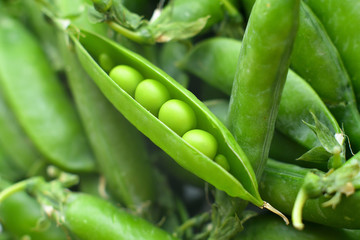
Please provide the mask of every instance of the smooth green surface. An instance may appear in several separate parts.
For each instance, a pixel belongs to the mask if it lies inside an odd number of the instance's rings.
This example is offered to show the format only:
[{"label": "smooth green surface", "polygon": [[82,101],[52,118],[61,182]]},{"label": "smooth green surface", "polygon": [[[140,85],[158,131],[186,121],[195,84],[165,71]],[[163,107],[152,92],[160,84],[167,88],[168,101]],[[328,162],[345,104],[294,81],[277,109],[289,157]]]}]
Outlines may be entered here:
[{"label": "smooth green surface", "polygon": [[27,134],[39,150],[49,161],[65,170],[77,172],[82,171],[91,171],[95,170],[95,162],[79,118],[71,101],[65,90],[57,78],[44,54],[35,38],[19,23],[14,20],[1,15],[0,24],[0,35],[2,36],[0,40],[0,83],[11,108]]},{"label": "smooth green surface", "polygon": [[[110,73],[109,71],[109,76],[123,89],[130,95],[133,97],[135,96],[135,91],[139,83],[143,80],[144,80],[143,76],[135,69],[129,66],[123,65],[118,65],[111,69]],[[100,60],[99,59],[99,63],[102,67]]]},{"label": "smooth green surface", "polygon": [[29,174],[36,166],[42,162],[41,160],[42,156],[36,148],[33,143],[26,134],[12,111],[5,100],[2,91],[0,91],[0,143],[3,149],[12,159],[12,163],[19,173],[21,175],[25,176]]},{"label": "smooth green surface", "polygon": [[331,112],[337,120],[340,126],[342,126],[346,135],[348,135],[353,151],[360,151],[360,115],[357,109],[355,97],[349,76],[345,68],[338,52],[323,26],[308,6],[302,3],[300,10],[300,21],[298,33],[296,38],[292,55],[291,68],[311,85],[328,107]]},{"label": "smooth green surface", "polygon": [[[106,39],[91,33],[83,31],[83,36],[87,36],[78,41],[74,38],[78,57],[83,66],[104,94],[126,118],[152,141],[161,148],[175,160],[182,167],[218,188],[226,192],[230,195],[246,199],[258,206],[262,206],[263,202],[258,194],[255,176],[250,164],[243,152],[230,133],[222,123],[191,93],[185,89],[178,83],[158,68],[140,56]],[[133,99],[114,83],[92,58],[103,52],[107,53],[118,64],[126,64],[140,70],[144,77],[156,79],[167,87],[172,97],[186,102],[195,112],[198,122],[198,126],[212,134],[217,139],[219,147],[219,151],[227,157],[231,170],[232,171],[228,172],[185,142],[165,125]]]},{"label": "smooth green surface", "polygon": [[290,56],[298,25],[299,11],[299,0],[277,1],[279,0],[258,0],[254,5],[245,33],[240,52],[236,75],[231,94],[228,121],[230,130],[239,144],[244,150],[255,171],[257,178],[260,179],[264,167],[267,160],[273,134],[281,96],[290,62]]},{"label": "smooth green surface", "polygon": [[114,240],[132,240],[147,239],[151,240],[176,239],[166,232],[148,222],[141,218],[133,216],[124,210],[117,208],[110,203],[102,199],[90,195],[73,193],[67,200],[64,209],[65,225],[78,237],[83,240],[101,239]]},{"label": "smooth green surface", "polygon": [[107,72],[109,72],[113,69],[114,65],[114,64],[111,59],[107,54],[100,54],[98,58],[99,65]]},{"label": "smooth green surface", "polygon": [[154,116],[158,116],[158,111],[159,113],[160,108],[164,103],[170,99],[170,95],[168,90],[163,84],[156,80],[152,79],[144,79],[137,87],[135,93],[135,100],[154,115]]},{"label": "smooth green surface", "polygon": [[327,32],[340,54],[343,62],[351,78],[352,83],[357,99],[358,110],[360,107],[360,70],[359,66],[360,58],[360,24],[356,24],[360,22],[360,1],[356,0],[346,0],[338,1],[334,0],[324,1],[313,1],[305,0],[304,2],[311,8],[324,26]]},{"label": "smooth green surface", "polygon": [[188,143],[192,146],[211,159],[213,159],[215,156],[217,152],[217,142],[214,136],[213,136],[209,133],[203,130],[199,129],[194,129],[185,133],[182,138]]},{"label": "smooth green surface", "polygon": [[183,101],[176,99],[171,99],[163,104],[160,109],[158,118],[161,121],[180,136],[182,136],[188,131],[196,127],[196,117],[194,112],[188,104]]},{"label": "smooth green surface", "polygon": [[306,227],[301,231],[294,228],[293,226],[284,224],[282,219],[272,214],[264,214],[252,218],[244,223],[244,230],[233,240],[252,240],[256,239],[277,240],[281,239],[284,240],[321,240],[325,239],[330,240],[351,240],[350,235],[346,233],[346,231],[342,229],[323,226],[323,225],[305,222]]}]

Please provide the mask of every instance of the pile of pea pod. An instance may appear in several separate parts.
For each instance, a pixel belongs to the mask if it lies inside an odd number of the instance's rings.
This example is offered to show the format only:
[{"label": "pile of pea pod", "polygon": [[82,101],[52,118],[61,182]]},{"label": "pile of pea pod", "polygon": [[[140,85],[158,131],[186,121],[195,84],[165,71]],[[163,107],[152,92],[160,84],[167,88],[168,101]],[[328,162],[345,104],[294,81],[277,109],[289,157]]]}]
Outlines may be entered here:
[{"label": "pile of pea pod", "polygon": [[0,240],[21,239],[81,240],[178,239],[190,240],[291,239],[360,239],[360,24],[360,0],[326,1],[294,0],[58,0],[0,0]]}]

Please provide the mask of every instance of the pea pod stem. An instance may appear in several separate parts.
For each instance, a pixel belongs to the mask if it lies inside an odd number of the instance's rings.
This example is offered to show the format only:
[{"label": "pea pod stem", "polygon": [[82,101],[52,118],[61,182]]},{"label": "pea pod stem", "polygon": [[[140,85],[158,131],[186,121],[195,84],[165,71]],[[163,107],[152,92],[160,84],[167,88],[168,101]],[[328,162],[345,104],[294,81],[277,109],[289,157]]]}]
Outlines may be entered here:
[{"label": "pea pod stem", "polygon": [[0,192],[0,204],[6,199],[16,193],[24,190],[40,181],[41,177],[33,177],[35,178],[30,178],[16,183],[4,189],[4,190]]},{"label": "pea pod stem", "polygon": [[144,36],[128,29],[113,21],[107,21],[108,25],[114,30],[119,33],[131,40],[140,44],[154,44],[155,42],[153,39],[144,37]]},{"label": "pea pod stem", "polygon": [[299,191],[294,204],[292,212],[292,221],[293,225],[296,229],[301,230],[304,228],[304,225],[302,221],[302,211],[305,204],[308,198],[308,196],[305,189],[303,188],[302,187]]}]

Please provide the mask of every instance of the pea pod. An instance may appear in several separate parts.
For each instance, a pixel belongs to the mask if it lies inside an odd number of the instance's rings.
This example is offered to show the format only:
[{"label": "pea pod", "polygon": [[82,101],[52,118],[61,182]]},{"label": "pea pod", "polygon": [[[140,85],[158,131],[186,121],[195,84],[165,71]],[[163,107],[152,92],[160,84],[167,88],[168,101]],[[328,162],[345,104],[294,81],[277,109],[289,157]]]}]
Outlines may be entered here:
[{"label": "pea pod", "polygon": [[17,166],[13,164],[12,159],[8,156],[3,148],[3,147],[0,143],[0,179],[6,180],[9,181],[15,181],[20,179],[24,176],[24,172],[23,172],[16,167]]},{"label": "pea pod", "polygon": [[[309,122],[313,121],[310,111],[314,113],[333,133],[341,133],[341,130],[336,120],[318,95],[307,82],[290,69],[287,76],[280,102],[276,123],[276,130],[280,132],[304,147],[310,149],[320,144],[314,133],[302,121]],[[217,37],[205,40],[197,44],[179,64],[184,69],[200,78],[204,81],[230,95],[236,71],[236,63],[241,46],[241,41],[227,38],[221,38]]]},{"label": "pea pod", "polygon": [[313,240],[319,240],[326,239],[330,240],[345,239],[347,240],[356,239],[356,235],[346,231],[345,229],[333,228],[321,225],[321,224],[308,223],[306,228],[302,231],[297,230],[291,226],[285,226],[281,220],[275,217],[268,214],[259,215],[250,219],[244,223],[244,229],[234,240],[262,239],[275,240],[279,239],[288,240],[300,240],[304,239]]},{"label": "pea pod", "polygon": [[275,126],[275,121],[277,116],[280,99],[290,62],[290,56],[297,29],[299,13],[299,5],[300,1],[296,0],[288,1],[261,1],[256,1],[246,29],[243,42],[241,47],[237,70],[231,94],[229,112],[229,128],[247,155],[256,173],[256,177],[260,179],[266,161],[268,157],[269,150]]},{"label": "pea pod", "polygon": [[153,225],[138,217],[133,216],[122,210],[115,207],[110,203],[98,198],[85,194],[73,193],[65,203],[63,214],[65,220],[65,224],[68,229],[81,239],[106,239],[110,240],[133,239],[153,239],[155,240],[176,239],[169,234]]},{"label": "pea pod", "polygon": [[360,16],[358,13],[360,10],[360,2],[355,0],[337,1],[327,1],[323,2],[306,0],[305,2],[313,11],[324,26],[333,43],[336,47],[351,78],[352,83],[357,98],[358,110],[360,106],[360,71],[358,65],[360,61],[360,47],[358,43],[360,36],[360,26],[356,23],[360,22]]},{"label": "pea pod", "polygon": [[[297,195],[303,183],[305,175],[312,170],[289,164],[278,162],[273,160],[269,160],[264,172],[260,185],[260,191],[265,200],[271,201],[276,208],[285,213],[290,215]],[[307,201],[303,209],[302,215],[304,220],[317,223],[328,226],[340,228],[359,229],[360,227],[360,192],[358,191],[351,196],[342,198],[340,203],[334,208],[328,207],[324,207],[321,205],[329,199],[324,196],[315,199],[311,199]]]},{"label": "pea pod", "polygon": [[111,104],[104,96],[82,68],[76,57],[75,53],[61,41],[62,50],[66,64],[66,71],[72,92],[94,151],[96,155],[97,162],[101,172],[104,176],[111,194],[118,200],[134,210],[140,209],[147,200],[153,205],[156,191],[155,186],[153,172],[147,155],[147,151],[143,137]]},{"label": "pea pod", "polygon": [[[73,105],[59,81],[49,65],[39,45],[31,34],[19,23],[15,20],[2,15],[0,31],[1,36],[0,45],[0,82],[6,98],[25,131],[42,154],[55,164],[69,171],[91,171],[95,170],[95,164],[91,151],[81,124]],[[19,66],[21,66],[21,71],[19,71]]]},{"label": "pea pod", "polygon": [[[216,187],[226,192],[230,195],[246,199],[258,206],[262,206],[263,202],[257,192],[257,183],[252,168],[243,152],[224,125],[192,94],[165,73],[140,56],[123,48],[115,43],[103,37],[82,30],[82,33],[79,39],[73,38],[78,57],[84,68],[93,79],[103,93],[128,120],[183,167]],[[179,136],[160,121],[136,101],[115,83],[98,64],[95,60],[100,53],[107,53],[115,63],[128,65],[139,71],[146,78],[150,78],[155,79],[164,85],[168,90],[172,97],[183,101],[187,103],[195,113],[199,126],[213,135],[217,139],[219,147],[219,151],[227,157],[231,168],[230,172],[225,171],[223,168],[188,144]]]},{"label": "pea pod", "polygon": [[[59,225],[73,235],[75,239],[146,239],[176,239],[163,230],[158,228],[140,217],[134,216],[122,209],[116,207],[111,203],[103,199],[88,194],[71,192],[63,187],[73,184],[77,177],[66,173],[62,173],[62,177],[47,183],[42,177],[31,178],[14,184],[4,189],[0,194],[0,202],[4,203],[19,193],[25,190],[37,198],[38,203],[32,198],[31,199],[44,208],[44,212],[50,217],[56,220]],[[38,210],[33,208],[27,208],[30,210]],[[5,209],[10,211],[10,208]]]},{"label": "pea pod", "polygon": [[299,30],[295,41],[291,64],[291,68],[307,81],[319,95],[337,120],[340,125],[344,127],[344,132],[348,135],[352,147],[355,152],[360,149],[360,115],[357,109],[355,97],[349,76],[343,64],[339,54],[336,48],[332,42],[323,26],[308,6],[302,2],[300,10],[300,17],[301,21],[299,25]]},{"label": "pea pod", "polygon": [[0,91],[0,142],[6,153],[12,158],[13,164],[23,176],[31,175],[31,171],[32,172],[43,163],[41,155],[19,124],[16,118],[7,103],[3,97],[2,91]]}]

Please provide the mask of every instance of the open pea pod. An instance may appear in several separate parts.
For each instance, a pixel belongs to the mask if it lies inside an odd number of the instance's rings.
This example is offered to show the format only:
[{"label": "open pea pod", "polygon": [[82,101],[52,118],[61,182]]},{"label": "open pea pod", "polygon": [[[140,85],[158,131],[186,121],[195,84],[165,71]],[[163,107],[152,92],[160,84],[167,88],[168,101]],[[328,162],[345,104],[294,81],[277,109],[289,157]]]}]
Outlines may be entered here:
[{"label": "open pea pod", "polygon": [[[267,205],[260,197],[258,190],[258,185],[252,168],[246,156],[231,134],[221,122],[208,110],[204,104],[200,101],[190,92],[161,70],[140,56],[105,38],[89,32],[81,31],[78,38],[73,36],[76,51],[79,59],[84,68],[92,78],[103,93],[122,114],[137,128],[174,159],[181,166],[221,190],[225,191],[228,195],[245,199],[260,207]],[[166,87],[172,97],[186,102],[193,110],[197,118],[198,124],[204,130],[212,134],[218,140],[218,151],[227,157],[230,168],[230,173],[226,170],[183,140],[183,139],[148,111],[115,83],[94,59],[97,59],[99,55],[105,53],[117,64],[125,64],[130,66],[137,70],[146,78],[156,79]]]}]

